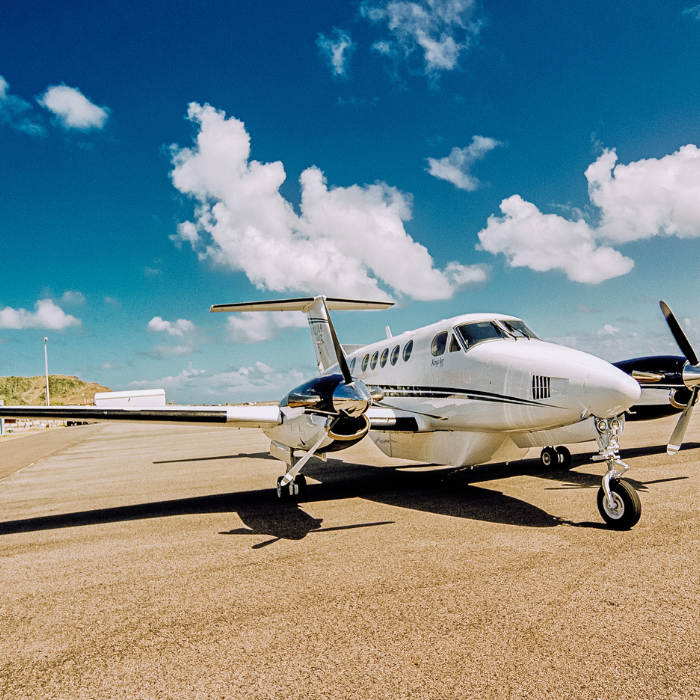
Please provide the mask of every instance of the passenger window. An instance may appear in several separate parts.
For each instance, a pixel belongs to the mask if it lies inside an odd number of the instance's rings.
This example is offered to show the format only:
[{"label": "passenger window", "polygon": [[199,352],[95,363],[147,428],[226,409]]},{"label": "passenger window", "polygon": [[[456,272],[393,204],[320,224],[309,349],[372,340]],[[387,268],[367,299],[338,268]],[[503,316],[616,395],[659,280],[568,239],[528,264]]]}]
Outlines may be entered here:
[{"label": "passenger window", "polygon": [[451,339],[450,345],[449,348],[449,352],[458,352],[461,348],[461,347],[457,338],[456,334],[453,333]]},{"label": "passenger window", "polygon": [[381,355],[380,360],[380,365],[382,369],[386,364],[388,357],[389,349],[385,348]]},{"label": "passenger window", "polygon": [[349,363],[348,367],[351,374],[355,371],[354,370],[356,362],[356,358],[352,358]]},{"label": "passenger window", "polygon": [[391,353],[390,361],[392,365],[395,365],[398,360],[400,348],[397,344],[393,349]]},{"label": "passenger window", "polygon": [[373,371],[374,370],[377,364],[378,356],[378,351],[375,351],[371,358],[370,367]]},{"label": "passenger window", "polygon": [[412,353],[413,345],[413,341],[409,340],[406,344],[403,351],[403,360],[407,363],[410,358]]},{"label": "passenger window", "polygon": [[447,341],[448,332],[442,332],[437,334],[433,340],[431,346],[431,351],[433,356],[437,356],[441,355],[445,352]]},{"label": "passenger window", "polygon": [[361,365],[361,368],[362,372],[365,372],[367,368],[369,360],[369,354],[366,354],[363,358]]}]

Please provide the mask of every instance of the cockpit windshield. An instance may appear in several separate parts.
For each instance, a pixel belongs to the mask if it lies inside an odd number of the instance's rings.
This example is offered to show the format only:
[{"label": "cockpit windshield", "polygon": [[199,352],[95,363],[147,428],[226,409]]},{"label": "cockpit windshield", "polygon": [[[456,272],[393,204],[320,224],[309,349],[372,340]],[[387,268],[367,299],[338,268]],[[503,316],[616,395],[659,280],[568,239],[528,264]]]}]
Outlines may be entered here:
[{"label": "cockpit windshield", "polygon": [[499,326],[495,323],[490,321],[477,322],[464,324],[456,327],[456,330],[462,339],[467,350],[479,343],[487,340],[504,339],[508,337],[504,329]]},{"label": "cockpit windshield", "polygon": [[536,335],[523,321],[515,320],[497,320],[492,321],[483,321],[463,324],[454,328],[463,341],[465,348],[468,350],[476,344],[489,340],[506,339],[510,338],[515,339],[521,338],[534,339],[539,339]]},{"label": "cockpit windshield", "polygon": [[530,339],[539,339],[537,335],[528,327],[526,323],[520,320],[501,320],[500,323],[502,323],[505,327],[516,339],[522,337]]}]

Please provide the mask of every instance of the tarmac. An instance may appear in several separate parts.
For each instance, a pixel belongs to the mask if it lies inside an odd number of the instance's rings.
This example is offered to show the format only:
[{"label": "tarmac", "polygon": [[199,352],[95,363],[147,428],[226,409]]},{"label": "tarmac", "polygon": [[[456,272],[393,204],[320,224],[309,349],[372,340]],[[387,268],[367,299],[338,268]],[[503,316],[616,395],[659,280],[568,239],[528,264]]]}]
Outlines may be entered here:
[{"label": "tarmac", "polygon": [[694,417],[681,452],[669,458],[664,451],[676,418],[629,424],[621,442],[623,459],[632,467],[628,479],[639,492],[643,510],[639,524],[626,533],[606,529],[595,505],[604,465],[591,462],[592,444],[577,446],[572,470],[545,470],[536,459],[469,469],[439,468],[386,458],[367,440],[350,449],[307,464],[308,496],[302,503],[278,503],[273,487],[283,465],[268,456],[269,442],[260,431],[200,427],[101,424],[61,429],[0,444],[0,699],[306,698],[377,699],[643,698],[700,699],[700,421]]}]

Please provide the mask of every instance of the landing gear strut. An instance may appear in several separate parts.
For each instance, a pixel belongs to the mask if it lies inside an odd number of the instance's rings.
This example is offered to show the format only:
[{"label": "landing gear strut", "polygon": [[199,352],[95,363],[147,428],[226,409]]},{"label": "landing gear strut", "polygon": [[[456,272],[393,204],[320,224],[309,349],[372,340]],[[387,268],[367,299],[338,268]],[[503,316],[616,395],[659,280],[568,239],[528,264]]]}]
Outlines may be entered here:
[{"label": "landing gear strut", "polygon": [[622,422],[618,417],[609,419],[594,419],[598,435],[599,454],[592,457],[593,461],[606,461],[608,470],[603,479],[597,497],[598,510],[607,524],[614,529],[625,530],[632,528],[639,520],[641,515],[641,504],[638,494],[628,481],[621,481],[621,477],[630,467],[620,459],[618,437],[622,430]]},{"label": "landing gear strut", "polygon": [[558,468],[567,469],[571,467],[572,460],[570,451],[565,446],[561,446],[557,447],[545,447],[542,451],[540,457],[541,464],[546,468]]}]

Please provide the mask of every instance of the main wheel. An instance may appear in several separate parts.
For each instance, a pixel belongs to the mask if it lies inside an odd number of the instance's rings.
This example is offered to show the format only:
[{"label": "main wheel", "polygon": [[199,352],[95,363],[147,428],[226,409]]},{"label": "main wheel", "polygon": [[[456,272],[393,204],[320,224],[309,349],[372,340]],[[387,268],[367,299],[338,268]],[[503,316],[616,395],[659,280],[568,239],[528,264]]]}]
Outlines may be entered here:
[{"label": "main wheel", "polygon": [[307,491],[307,480],[303,474],[298,474],[295,478],[294,482],[296,485],[296,494],[298,499],[304,499],[306,495]]},{"label": "main wheel", "polygon": [[293,489],[293,485],[294,481],[284,486],[282,486],[282,481],[284,477],[280,476],[277,481],[277,496],[280,501],[288,501],[292,497]]},{"label": "main wheel", "polygon": [[553,447],[546,447],[541,451],[540,460],[542,465],[546,468],[552,468],[557,466],[559,460],[557,452]]},{"label": "main wheel", "polygon": [[571,465],[572,461],[572,457],[570,451],[564,446],[558,446],[556,450],[558,457],[558,466],[563,469],[569,469]]},{"label": "main wheel", "polygon": [[614,529],[621,530],[631,529],[639,520],[641,515],[641,502],[635,489],[627,481],[618,480],[610,482],[610,488],[615,506],[611,508],[603,488],[600,488],[597,497],[597,503],[600,514],[608,525]]}]

